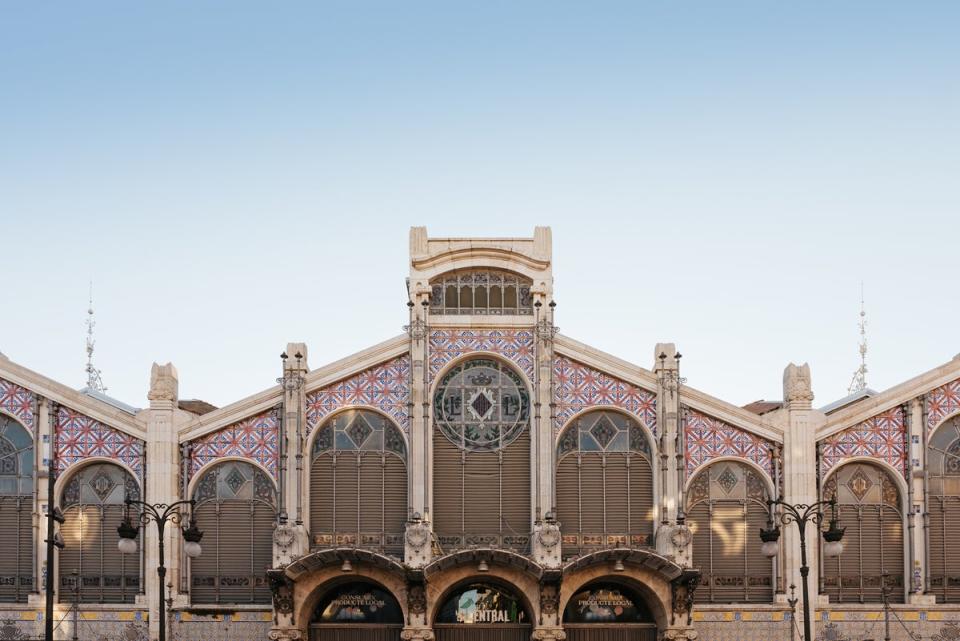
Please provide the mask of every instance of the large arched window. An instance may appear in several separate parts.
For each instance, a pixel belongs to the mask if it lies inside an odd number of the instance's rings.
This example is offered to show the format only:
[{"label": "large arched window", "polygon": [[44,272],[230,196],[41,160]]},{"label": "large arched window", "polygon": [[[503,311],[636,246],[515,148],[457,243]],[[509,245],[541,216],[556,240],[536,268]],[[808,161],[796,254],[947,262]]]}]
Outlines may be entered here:
[{"label": "large arched window", "polygon": [[929,563],[928,573],[930,590],[936,596],[937,602],[948,603],[960,602],[960,554],[955,553],[956,547],[950,543],[953,535],[960,531],[960,417],[956,417],[941,425],[928,440],[928,468],[929,472],[928,503],[929,522],[928,529]]},{"label": "large arched window", "polygon": [[33,584],[33,541],[32,533],[34,453],[32,435],[16,421],[4,415],[0,415],[0,538],[5,548],[0,557],[0,602],[25,602]]},{"label": "large arched window", "polygon": [[431,312],[439,314],[494,315],[514,314],[529,315],[533,314],[532,280],[513,273],[499,270],[464,270],[445,273],[431,281]]},{"label": "large arched window", "polygon": [[60,602],[72,602],[75,582],[72,572],[77,571],[80,585],[78,594],[80,603],[133,603],[137,594],[141,592],[140,549],[142,536],[137,537],[137,554],[119,554],[117,546],[119,537],[117,531],[125,512],[125,498],[140,500],[140,490],[137,480],[120,466],[110,463],[96,463],[81,468],[68,479],[62,493],[61,504],[65,519],[60,531],[65,544],[59,555]]},{"label": "large arched window", "polygon": [[687,523],[693,534],[692,564],[702,572],[702,582],[695,594],[697,601],[709,603],[770,602],[773,597],[773,561],[762,554],[757,532],[768,523],[768,486],[761,474],[745,464],[732,461],[721,461],[712,464],[697,474],[687,490]]},{"label": "large arched window", "polygon": [[604,547],[641,547],[652,545],[654,497],[651,448],[643,427],[634,419],[616,411],[598,410],[583,414],[564,430],[557,445],[556,508],[562,531],[564,556],[580,554]]},{"label": "large arched window", "polygon": [[272,538],[277,508],[277,494],[273,480],[259,467],[240,461],[227,461],[210,467],[197,482],[192,497],[196,502],[194,512],[198,527],[204,532],[202,554],[190,560],[191,582],[191,599],[194,603],[211,604],[270,603],[271,594],[265,571],[272,566]]},{"label": "large arched window", "polygon": [[903,602],[904,557],[903,522],[900,497],[895,481],[880,467],[866,463],[850,463],[839,468],[824,484],[823,499],[837,498],[839,526],[845,529],[843,552],[838,557],[823,559],[823,574],[824,592],[829,595],[831,602],[881,602],[884,582],[890,589],[889,601]]},{"label": "large arched window", "polygon": [[438,540],[444,551],[478,545],[493,545],[522,550],[529,548],[530,517],[530,482],[529,393],[522,377],[506,365],[488,358],[475,358],[461,363],[449,370],[439,381],[433,403],[435,428],[433,438],[433,521]]},{"label": "large arched window", "polygon": [[404,529],[407,516],[407,451],[403,435],[390,419],[374,411],[358,409],[336,414],[320,427],[314,439],[312,450],[310,499],[310,525],[313,545],[323,547],[344,545],[376,548],[391,554],[402,554]]}]

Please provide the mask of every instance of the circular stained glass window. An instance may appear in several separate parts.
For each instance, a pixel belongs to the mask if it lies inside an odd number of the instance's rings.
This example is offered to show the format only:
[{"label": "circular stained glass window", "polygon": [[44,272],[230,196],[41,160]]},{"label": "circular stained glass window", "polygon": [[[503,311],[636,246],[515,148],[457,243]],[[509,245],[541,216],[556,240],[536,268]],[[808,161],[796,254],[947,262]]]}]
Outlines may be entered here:
[{"label": "circular stained glass window", "polygon": [[474,359],[463,363],[453,368],[440,380],[434,400],[434,414],[436,422],[443,434],[458,447],[469,450],[490,451],[502,448],[514,441],[523,431],[529,421],[530,398],[524,381],[515,371],[497,361],[490,359]]}]

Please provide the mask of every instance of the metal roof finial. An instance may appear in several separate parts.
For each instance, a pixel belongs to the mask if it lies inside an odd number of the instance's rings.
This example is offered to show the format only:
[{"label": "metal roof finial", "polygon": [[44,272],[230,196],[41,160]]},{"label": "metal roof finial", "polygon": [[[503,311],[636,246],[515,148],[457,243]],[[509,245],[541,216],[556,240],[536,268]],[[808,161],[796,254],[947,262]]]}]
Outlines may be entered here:
[{"label": "metal roof finial", "polygon": [[861,305],[859,325],[860,339],[859,350],[861,362],[854,374],[848,392],[851,394],[865,390],[867,387],[866,375],[868,371],[866,361],[867,348],[866,329],[867,324],[864,300],[864,292],[863,281],[861,281]]},{"label": "metal roof finial", "polygon": [[89,287],[89,303],[86,322],[87,330],[86,343],[87,361],[85,370],[87,374],[87,389],[102,393],[106,392],[107,389],[103,383],[100,370],[94,367],[92,359],[95,346],[95,341],[93,335],[93,330],[95,326],[93,305],[92,298],[92,280]]}]

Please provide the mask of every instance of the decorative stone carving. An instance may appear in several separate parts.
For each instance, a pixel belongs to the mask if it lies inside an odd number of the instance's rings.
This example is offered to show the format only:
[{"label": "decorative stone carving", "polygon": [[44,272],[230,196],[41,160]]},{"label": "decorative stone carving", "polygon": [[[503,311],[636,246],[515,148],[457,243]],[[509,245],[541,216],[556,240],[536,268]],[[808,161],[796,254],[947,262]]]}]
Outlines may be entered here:
[{"label": "decorative stone carving", "polygon": [[809,402],[813,401],[814,397],[811,386],[811,377],[809,365],[805,363],[799,366],[795,364],[791,363],[784,369],[783,384],[783,396],[785,401],[790,402]]},{"label": "decorative stone carving", "polygon": [[293,581],[287,577],[283,569],[270,569],[267,573],[273,597],[274,610],[279,614],[290,615],[293,611]]},{"label": "decorative stone carving", "polygon": [[406,524],[405,538],[406,548],[404,557],[408,565],[412,567],[422,567],[430,561],[431,555],[431,531],[429,525],[420,518],[419,514],[415,514],[413,518]]},{"label": "decorative stone carving", "polygon": [[274,530],[273,536],[274,548],[274,561],[275,565],[280,566],[290,563],[293,559],[293,548],[296,541],[296,534],[292,525],[285,523],[280,523]]},{"label": "decorative stone carving", "polygon": [[533,548],[534,558],[537,563],[545,567],[557,568],[561,566],[561,534],[560,525],[554,518],[552,513],[548,513],[545,521],[534,524]]},{"label": "decorative stone carving", "polygon": [[697,631],[691,628],[682,628],[680,629],[671,629],[664,631],[662,638],[665,641],[693,641],[699,637]]},{"label": "decorative stone carving", "polygon": [[302,633],[299,629],[291,628],[285,629],[273,629],[268,634],[268,638],[271,641],[298,641],[303,638]]},{"label": "decorative stone carving", "polygon": [[[684,569],[680,576],[673,580],[671,584],[672,604],[671,625],[676,624],[678,618],[682,620],[685,618],[685,625],[691,626],[694,595],[701,578],[700,570],[690,569]],[[693,637],[674,637],[684,639]]]},{"label": "decorative stone carving", "polygon": [[435,637],[433,631],[427,628],[406,628],[401,633],[401,638],[405,641],[432,641]]},{"label": "decorative stone carving", "polygon": [[548,627],[543,627],[533,630],[532,638],[537,641],[562,641],[567,638],[565,631],[560,628]]},{"label": "decorative stone carving", "polygon": [[148,393],[148,399],[152,401],[176,401],[178,397],[178,375],[175,367],[170,363],[161,366],[157,363],[153,363],[151,370],[151,376],[150,389]]},{"label": "decorative stone carving", "polygon": [[559,587],[556,583],[548,582],[540,585],[540,610],[542,615],[552,617],[558,613],[560,595]]},{"label": "decorative stone carving", "polygon": [[426,594],[424,585],[421,583],[412,583],[408,589],[408,611],[410,615],[423,615],[426,611]]},{"label": "decorative stone carving", "polygon": [[689,527],[684,524],[679,524],[673,528],[671,535],[671,541],[677,552],[683,552],[692,541],[692,533]]}]

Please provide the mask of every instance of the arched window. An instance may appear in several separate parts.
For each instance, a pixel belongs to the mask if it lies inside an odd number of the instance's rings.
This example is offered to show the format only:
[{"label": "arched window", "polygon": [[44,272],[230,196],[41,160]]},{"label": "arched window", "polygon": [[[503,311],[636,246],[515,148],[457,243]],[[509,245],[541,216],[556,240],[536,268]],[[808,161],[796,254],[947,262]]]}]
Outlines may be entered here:
[{"label": "arched window", "polygon": [[530,520],[530,455],[529,418],[530,398],[525,382],[518,373],[495,359],[477,358],[460,363],[447,372],[438,383],[433,402],[435,428],[433,436],[433,516],[434,530],[444,551],[478,545],[493,545],[522,550],[529,548]]},{"label": "arched window", "polygon": [[376,412],[360,409],[337,413],[319,428],[312,446],[310,504],[310,525],[313,545],[323,547],[345,545],[375,548],[391,554],[402,554],[404,529],[407,516],[407,452],[404,437],[391,420]]},{"label": "arched window", "polygon": [[533,315],[532,280],[523,277],[513,273],[499,270],[465,270],[445,273],[431,281],[431,312],[438,314],[491,315],[517,314],[522,315]]},{"label": "arched window", "polygon": [[886,472],[877,466],[866,463],[850,463],[842,466],[825,482],[823,494],[824,499],[837,498],[839,526],[846,529],[843,539],[844,550],[838,557],[823,559],[824,593],[828,594],[831,602],[881,602],[884,582],[891,590],[888,598],[892,602],[903,602],[904,557],[903,518],[900,506],[900,495],[895,482]]},{"label": "arched window", "polygon": [[273,480],[258,467],[243,461],[227,461],[210,467],[197,482],[192,497],[196,502],[194,512],[198,527],[203,531],[203,554],[190,560],[192,602],[206,604],[270,603],[271,594],[265,571],[272,566],[272,538],[277,508],[277,494]]},{"label": "arched window", "polygon": [[140,500],[140,490],[137,480],[120,466],[109,463],[96,463],[81,468],[69,478],[63,490],[61,504],[65,519],[60,531],[65,544],[59,555],[60,602],[72,602],[74,589],[73,571],[78,572],[79,585],[79,602],[84,603],[133,603],[137,594],[141,592],[140,549],[142,535],[137,537],[138,552],[134,554],[119,554],[117,547],[119,536],[116,530],[124,515],[126,498]]},{"label": "arched window", "polygon": [[928,528],[929,567],[928,572],[930,591],[936,595],[937,602],[948,603],[960,602],[960,554],[955,553],[956,547],[951,542],[953,535],[960,531],[960,416],[943,423],[929,439],[927,460],[929,473],[928,502],[929,523]]},{"label": "arched window", "polygon": [[761,474],[745,464],[731,461],[721,461],[710,465],[694,478],[687,491],[687,523],[693,534],[692,564],[702,572],[701,584],[695,594],[697,601],[710,603],[771,602],[773,597],[773,561],[763,556],[757,532],[768,523],[768,487]]},{"label": "arched window", "polygon": [[33,478],[34,456],[32,435],[16,421],[0,414],[0,540],[6,548],[0,556],[0,602],[25,602],[33,586],[33,533],[32,526],[33,504]]},{"label": "arched window", "polygon": [[654,498],[651,448],[643,427],[634,419],[616,411],[599,410],[590,412],[576,419],[562,433],[557,447],[556,508],[562,531],[564,556],[584,553],[604,547],[644,547],[652,544]]}]

